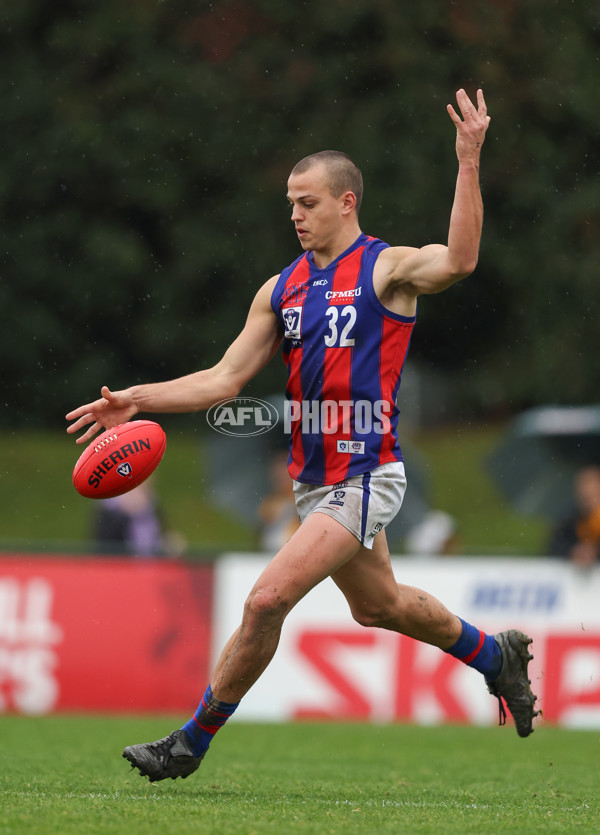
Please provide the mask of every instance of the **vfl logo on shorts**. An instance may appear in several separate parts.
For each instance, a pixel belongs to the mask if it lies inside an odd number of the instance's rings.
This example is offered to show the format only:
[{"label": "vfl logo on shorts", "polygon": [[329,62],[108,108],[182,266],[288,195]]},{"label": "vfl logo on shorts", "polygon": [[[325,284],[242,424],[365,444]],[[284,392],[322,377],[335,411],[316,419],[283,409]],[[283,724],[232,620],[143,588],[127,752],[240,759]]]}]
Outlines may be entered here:
[{"label": "vfl logo on shorts", "polygon": [[337,452],[349,454],[365,454],[365,441],[347,441],[337,440]]},{"label": "vfl logo on shorts", "polygon": [[346,492],[345,490],[334,490],[334,497],[329,501],[329,505],[343,507],[345,498]]},{"label": "vfl logo on shorts", "polygon": [[300,339],[301,333],[302,307],[300,306],[282,308],[282,314],[285,326],[284,337],[290,339]]}]

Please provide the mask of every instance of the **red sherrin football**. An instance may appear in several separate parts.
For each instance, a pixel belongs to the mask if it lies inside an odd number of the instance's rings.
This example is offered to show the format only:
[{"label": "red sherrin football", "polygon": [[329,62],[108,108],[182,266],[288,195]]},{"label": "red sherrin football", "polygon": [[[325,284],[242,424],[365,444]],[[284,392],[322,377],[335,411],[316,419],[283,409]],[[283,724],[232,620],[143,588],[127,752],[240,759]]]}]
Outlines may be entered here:
[{"label": "red sherrin football", "polygon": [[150,420],[137,420],[118,425],[106,431],[91,442],[78,459],[73,472],[73,483],[77,491],[84,497],[102,499],[114,497],[130,491],[144,481],[156,468],[162,459],[166,446],[166,436],[161,426]]}]

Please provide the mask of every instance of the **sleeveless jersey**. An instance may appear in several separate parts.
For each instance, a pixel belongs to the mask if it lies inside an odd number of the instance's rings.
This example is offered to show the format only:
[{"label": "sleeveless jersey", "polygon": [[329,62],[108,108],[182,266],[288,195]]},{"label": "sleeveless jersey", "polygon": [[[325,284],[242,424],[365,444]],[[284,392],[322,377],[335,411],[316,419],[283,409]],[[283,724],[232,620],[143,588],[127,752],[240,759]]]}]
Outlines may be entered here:
[{"label": "sleeveless jersey", "polygon": [[282,271],[271,298],[271,305],[279,319],[284,333],[283,357],[288,367],[284,429],[290,433],[289,473],[295,480],[311,484],[330,485],[369,471],[384,463],[402,460],[397,434],[398,411],[396,399],[415,318],[398,315],[385,308],[376,295],[373,285],[373,271],[378,254],[389,245],[380,240],[361,234],[354,244],[324,269],[317,268],[311,252],[305,253]]}]

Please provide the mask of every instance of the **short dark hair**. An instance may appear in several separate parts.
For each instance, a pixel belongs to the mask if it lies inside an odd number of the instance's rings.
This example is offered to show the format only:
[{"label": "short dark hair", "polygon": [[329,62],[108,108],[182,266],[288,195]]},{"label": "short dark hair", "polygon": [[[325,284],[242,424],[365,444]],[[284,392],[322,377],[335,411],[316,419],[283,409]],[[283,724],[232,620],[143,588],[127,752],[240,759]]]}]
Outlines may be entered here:
[{"label": "short dark hair", "polygon": [[339,197],[346,191],[354,192],[356,199],[356,207],[357,213],[360,208],[363,192],[363,180],[361,171],[348,155],[342,152],[333,150],[326,150],[309,155],[298,162],[292,170],[291,175],[302,174],[317,164],[322,164],[326,167],[329,188],[334,197]]}]

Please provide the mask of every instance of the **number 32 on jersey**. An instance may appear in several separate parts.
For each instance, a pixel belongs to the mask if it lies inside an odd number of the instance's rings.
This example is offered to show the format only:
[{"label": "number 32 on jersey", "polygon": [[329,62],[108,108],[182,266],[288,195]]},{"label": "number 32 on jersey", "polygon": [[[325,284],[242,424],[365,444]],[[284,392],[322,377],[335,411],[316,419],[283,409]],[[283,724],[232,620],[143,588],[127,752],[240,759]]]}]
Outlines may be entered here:
[{"label": "number 32 on jersey", "polygon": [[351,347],[355,345],[355,340],[352,333],[357,317],[356,308],[352,305],[347,305],[340,309],[337,305],[332,305],[326,309],[326,316],[328,319],[328,330],[324,337],[326,347]]}]

